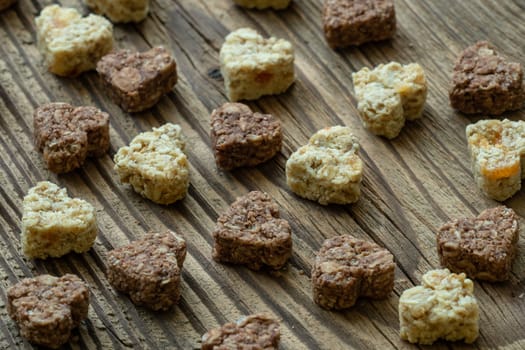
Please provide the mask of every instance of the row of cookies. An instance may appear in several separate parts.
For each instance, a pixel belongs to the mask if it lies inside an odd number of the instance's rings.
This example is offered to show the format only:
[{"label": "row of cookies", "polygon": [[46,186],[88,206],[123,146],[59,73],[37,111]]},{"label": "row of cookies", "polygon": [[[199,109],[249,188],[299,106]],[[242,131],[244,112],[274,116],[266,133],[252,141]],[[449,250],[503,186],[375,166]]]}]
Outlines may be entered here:
[{"label": "row of cookies", "polygon": [[[117,290],[128,295],[135,305],[144,306],[155,311],[169,309],[180,300],[181,271],[186,255],[186,242],[182,236],[169,230],[161,233],[148,233],[142,238],[108,252],[106,256],[106,276],[109,283]],[[23,205],[21,244],[24,255],[29,258],[60,257],[71,252],[83,253],[89,250],[95,241],[98,231],[95,210],[89,203],[81,199],[68,197],[66,190],[48,181],[43,181],[34,186],[24,198]],[[19,325],[21,334],[32,343],[57,349],[69,340],[71,333],[87,315],[89,304],[89,286],[75,275],[68,274],[59,278],[47,275],[24,279],[7,290],[9,316]],[[265,194],[253,192],[249,200],[239,200],[229,209],[235,213],[233,217],[227,212],[218,220],[217,228],[213,234],[215,241],[213,256],[218,261],[238,263],[254,263],[249,267],[258,269],[263,265],[278,268],[285,264],[291,254],[291,233],[286,221],[277,219],[280,224],[271,230],[271,225],[260,226],[260,222],[278,217],[278,208]],[[240,322],[234,336],[231,330],[223,341],[227,343],[230,336],[240,342],[245,332],[243,324],[253,333],[253,327],[262,322],[257,335],[261,337],[271,328],[271,344],[279,341],[278,321],[267,315],[253,315],[248,318],[250,322]],[[217,330],[213,330],[203,336],[202,348],[206,349],[217,342]],[[262,231],[254,234],[238,236],[240,232],[248,225],[255,225]],[[231,226],[236,220],[241,231],[232,232]],[[261,232],[273,235],[268,243],[265,236]],[[268,206],[273,207],[273,211],[268,216]],[[250,217],[256,221],[250,223]]]},{"label": "row of cookies", "polygon": [[[410,289],[403,293],[399,302],[401,338],[424,344],[432,343],[438,339],[474,341],[478,333],[478,306],[473,294],[473,283],[465,277],[489,281],[502,281],[509,278],[519,236],[519,220],[511,208],[499,207],[482,212],[477,218],[458,219],[443,225],[436,237],[438,254],[442,265],[459,275],[443,270],[430,271],[423,278],[423,286]],[[313,300],[325,309],[343,309],[352,307],[359,296],[377,299],[387,298],[394,287],[394,255],[377,245],[346,235],[326,239],[317,255],[311,273]],[[244,265],[257,271],[262,268],[281,269],[292,255],[291,226],[280,217],[276,203],[265,193],[254,191],[236,200],[225,213],[218,218],[216,227],[212,234],[214,239],[213,257],[216,261]],[[166,310],[179,300],[180,273],[185,257],[185,241],[181,236],[169,231],[164,233],[153,233],[108,253],[106,274],[109,282],[118,290],[129,295],[134,303],[156,310]],[[22,246],[25,255],[31,258],[43,258],[63,255],[71,251],[82,252],[89,250],[96,237],[97,229],[93,207],[83,200],[68,198],[65,190],[49,182],[41,182],[31,189],[24,199]],[[41,322],[24,330],[28,323],[22,324],[22,334],[34,342],[40,342],[39,338],[30,335],[44,333],[48,322]],[[433,297],[439,293],[439,305],[432,304]],[[18,310],[13,306],[12,317],[17,320]],[[469,325],[458,330],[457,324]],[[440,312],[445,309],[451,309],[457,312]],[[48,341],[59,341],[54,337],[48,337]],[[24,308],[29,304],[20,302]]]},{"label": "row of cookies", "polygon": [[[427,85],[423,69],[417,64],[402,65],[393,62],[385,65],[380,65],[372,70],[365,68],[353,74],[354,87],[358,103],[357,107],[363,123],[372,133],[390,138],[397,137],[406,121],[421,117],[427,94]],[[221,61],[221,70],[225,79],[226,91],[231,101],[243,99],[256,99],[264,95],[280,93],[286,90],[294,81],[293,48],[289,42],[276,38],[265,39],[251,29],[241,29],[228,35],[220,53]],[[480,42],[464,51],[458,59],[451,84],[450,97],[452,105],[467,113],[501,113],[506,110],[519,108],[523,103],[524,90],[521,83],[522,75],[521,65],[507,61],[488,43]],[[152,107],[164,93],[170,92],[177,80],[176,62],[165,49],[158,47],[143,53],[121,51],[103,56],[96,67],[112,99],[128,112],[137,112]],[[490,197],[501,201],[509,198],[521,188],[521,179],[525,174],[521,169],[520,162],[525,150],[521,136],[523,127],[519,122],[492,127],[508,130],[509,138],[503,138],[501,142],[496,139],[483,144],[483,152],[478,152],[476,147],[471,147],[471,153],[476,153],[472,165],[479,187]],[[45,44],[47,36],[57,40],[50,23],[63,17],[79,18],[73,9],[63,9],[55,5],[45,8],[37,21],[42,32],[40,42]],[[68,172],[81,164],[86,154],[71,154],[62,156],[80,159],[63,160],[61,165],[53,159],[54,153],[42,142],[37,145],[44,152],[49,168],[56,172]],[[57,65],[63,68],[63,60],[68,58],[55,52],[51,61],[57,61]],[[478,162],[486,162],[488,168],[496,166],[495,171],[484,171]],[[104,147],[95,149],[94,156],[104,153]],[[81,66],[87,67],[86,60],[80,58]],[[78,65],[71,69],[75,72],[81,71]],[[89,57],[96,57],[89,51],[85,51]],[[53,48],[57,43],[48,45]],[[499,67],[497,72],[493,67]]]}]

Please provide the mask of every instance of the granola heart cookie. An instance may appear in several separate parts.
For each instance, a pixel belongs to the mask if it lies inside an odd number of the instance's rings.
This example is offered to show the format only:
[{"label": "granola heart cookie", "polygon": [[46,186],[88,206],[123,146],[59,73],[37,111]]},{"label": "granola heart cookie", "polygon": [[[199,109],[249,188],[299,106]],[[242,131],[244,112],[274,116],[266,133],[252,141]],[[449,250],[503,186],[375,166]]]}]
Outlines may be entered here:
[{"label": "granola heart cookie", "polygon": [[144,52],[133,52],[129,50],[120,50],[109,54],[103,57],[97,64],[97,71],[101,78],[102,82],[113,101],[121,107],[124,111],[131,112],[139,112],[150,108],[156,104],[162,96],[171,91],[178,79],[176,62],[169,51],[162,47],[156,47]]},{"label": "granola heart cookie", "polygon": [[349,235],[341,235],[326,240],[317,254],[312,271],[313,296],[316,303],[326,309],[343,309],[352,307],[360,296],[376,299],[384,299],[393,291],[395,266],[393,255],[386,249],[381,247],[376,244],[355,238]]},{"label": "granola heart cookie", "polygon": [[285,220],[280,218],[279,209],[277,205],[268,194],[257,191],[253,191],[244,196],[237,198],[227,211],[218,218],[216,228],[213,233],[214,240],[213,257],[216,261],[245,265],[252,270],[259,270],[264,266],[274,269],[281,269],[290,257],[292,252],[292,241],[290,224]]},{"label": "granola heart cookie", "polygon": [[358,101],[358,108],[363,125],[373,133],[390,139],[398,136],[404,125],[406,120],[414,120],[421,117],[427,96],[427,84],[423,68],[417,63],[402,65],[396,62],[391,62],[385,65],[381,64],[371,70],[366,67],[352,75],[356,97]]},{"label": "granola heart cookie", "polygon": [[189,184],[189,163],[184,151],[185,143],[181,127],[171,123],[167,123],[162,126],[136,136],[131,142],[129,146],[121,147],[114,158],[115,163],[114,167],[118,174],[121,182],[131,184],[136,192],[156,203],[168,205],[182,199],[186,194]]},{"label": "granola heart cookie", "polygon": [[75,107],[65,103],[50,103],[39,107],[35,110],[33,119],[34,133],[34,140],[36,148],[42,152],[48,169],[56,173],[65,173],[81,167],[87,157],[101,157],[108,151],[110,143],[109,128],[109,115],[93,107]]},{"label": "granola heart cookie", "polygon": [[66,8],[55,5],[51,5],[44,8],[40,14],[35,20],[37,32],[38,47],[50,72],[60,76],[74,77],[86,71],[94,69],[99,59],[113,49],[113,26],[108,20],[101,16],[91,14],[84,18],[75,8]]},{"label": "granola heart cookie", "polygon": [[87,317],[89,305],[89,291],[86,284],[77,275],[67,274],[61,277],[56,277],[49,275],[41,275],[35,278],[26,278],[7,289],[7,309],[9,316],[19,325],[21,335],[34,344],[56,349],[69,341],[72,330],[78,326],[82,320]]},{"label": "granola heart cookie", "polygon": [[512,209],[502,206],[485,210],[478,217],[457,219],[443,225],[437,235],[437,247],[441,265],[456,273],[465,272],[469,278],[491,281],[503,281],[509,279],[513,260],[515,256],[519,237],[519,224],[518,217]]},{"label": "granola heart cookie", "polygon": [[226,170],[230,170],[237,167],[250,166],[254,166],[264,162],[274,157],[281,148],[283,136],[282,131],[281,122],[273,116],[269,114],[253,113],[249,107],[240,103],[227,103],[212,112],[211,119],[211,141],[214,152],[216,163],[218,167]]},{"label": "granola heart cookie", "polygon": [[466,133],[471,159],[471,165],[477,185],[487,196],[498,201],[503,201],[511,197],[520,190],[522,180],[525,176],[525,121],[512,121],[505,119],[503,120],[481,120],[476,123],[467,126]]},{"label": "granola heart cookie", "polygon": [[30,258],[60,257],[72,251],[79,253],[89,250],[95,240],[98,231],[94,207],[86,201],[68,196],[65,190],[50,182],[44,181],[38,183],[35,187],[31,188],[23,201],[23,208],[21,242],[24,255]]},{"label": "granola heart cookie", "polygon": [[363,170],[363,164],[357,153],[359,149],[359,144],[356,137],[352,134],[350,128],[341,126],[335,126],[320,130],[311,137],[307,145],[301,147],[291,155],[286,164],[286,178],[291,190],[301,197],[316,201],[324,205],[331,203],[340,204],[347,204],[356,202],[360,196],[360,187]]},{"label": "granola heart cookie", "polygon": [[241,28],[229,34],[220,50],[220,68],[225,84],[226,93],[230,101],[254,100],[266,95],[272,95],[284,93],[293,83],[295,79],[294,66],[294,50],[292,45],[289,41],[273,37],[264,38],[255,30],[248,28]]},{"label": "granola heart cookie", "polygon": [[461,340],[469,344],[474,342],[479,334],[479,307],[474,292],[474,284],[464,273],[458,274],[452,273],[447,269],[429,271],[422,276],[421,285],[405,290],[399,298],[399,311],[400,335],[401,339],[429,346],[439,339],[450,341],[457,341]]}]

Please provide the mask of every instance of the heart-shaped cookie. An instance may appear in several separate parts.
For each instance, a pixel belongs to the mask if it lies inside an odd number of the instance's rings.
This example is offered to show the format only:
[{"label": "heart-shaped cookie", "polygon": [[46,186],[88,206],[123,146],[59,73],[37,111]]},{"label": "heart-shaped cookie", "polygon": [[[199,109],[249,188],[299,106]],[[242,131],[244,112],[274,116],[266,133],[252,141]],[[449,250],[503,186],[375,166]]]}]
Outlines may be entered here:
[{"label": "heart-shaped cookie", "polygon": [[41,275],[35,278],[26,278],[7,290],[7,310],[10,317],[19,325],[21,335],[26,338],[32,343],[52,348],[58,348],[67,342],[73,329],[79,325],[81,321],[87,317],[89,304],[89,291],[86,284],[78,277],[72,274],[67,274],[59,278],[49,275]]},{"label": "heart-shaped cookie", "polygon": [[186,243],[182,237],[169,230],[162,233],[149,233],[143,238],[109,252],[107,258],[107,269],[106,273],[110,284],[120,291],[129,294],[132,301],[138,305],[143,305],[154,310],[166,310],[178,302],[180,295],[180,273],[186,254]]},{"label": "heart-shaped cookie", "polygon": [[202,341],[201,350],[233,349],[256,350],[274,350],[279,348],[280,336],[280,328],[279,323],[276,319],[265,313],[244,316],[235,323],[227,323],[219,328],[212,329],[202,336]]},{"label": "heart-shaped cookie", "polygon": [[396,32],[396,25],[395,4],[393,0],[324,0],[322,14],[323,26],[325,37],[328,43],[333,49],[346,47],[353,45],[360,45],[367,42],[379,41],[392,38]]},{"label": "heart-shaped cookie", "polygon": [[220,50],[220,69],[225,83],[226,93],[231,101],[248,100],[257,99],[264,95],[270,95],[283,93],[291,86],[295,79],[294,70],[294,51],[291,43],[283,39],[271,38],[265,39],[253,29],[247,28],[241,28],[229,34]]},{"label": "heart-shaped cookie", "polygon": [[369,129],[372,133],[390,138],[396,137],[404,126],[406,120],[414,120],[421,117],[427,96],[427,84],[423,68],[417,63],[402,65],[396,62],[391,62],[387,64],[381,64],[371,70],[366,67],[357,72],[352,74],[354,88],[358,102],[358,109],[364,126]]},{"label": "heart-shaped cookie", "polygon": [[65,190],[50,182],[44,181],[38,183],[35,187],[31,188],[23,201],[23,208],[21,242],[24,255],[30,258],[36,258],[59,257],[71,251],[79,253],[89,250],[95,240],[98,231],[94,207],[84,200],[68,197]]},{"label": "heart-shaped cookie", "polygon": [[376,299],[386,298],[393,291],[395,266],[393,255],[386,249],[381,247],[376,244],[355,238],[349,235],[342,235],[325,240],[316,257],[312,271],[313,298],[316,303],[325,309],[343,309],[352,307],[360,296]]},{"label": "heart-shaped cookie", "polygon": [[217,219],[217,225],[213,233],[214,241],[213,256],[216,261],[246,265],[249,269],[258,270],[264,266],[274,269],[281,269],[290,257],[292,252],[292,241],[290,224],[285,220],[280,218],[279,209],[277,205],[268,194],[258,191],[253,191],[239,198]]},{"label": "heart-shaped cookie", "polygon": [[481,190],[489,197],[499,201],[503,201],[511,197],[520,190],[522,178],[525,178],[525,121],[512,121],[506,119],[502,120],[481,120],[476,123],[467,126],[466,133],[471,159],[471,165],[476,182]]},{"label": "heart-shaped cookie", "polygon": [[48,169],[56,173],[63,173],[71,171],[81,166],[87,157],[100,157],[106,153],[110,146],[109,133],[109,115],[93,107],[74,107],[66,103],[50,103],[39,107],[35,110],[33,119],[35,147],[42,152]]},{"label": "heart-shaped cookie", "polygon": [[248,106],[240,103],[227,103],[212,112],[211,117],[211,141],[214,152],[216,163],[218,167],[226,170],[230,170],[237,167],[254,166],[264,162],[272,158],[281,148],[283,138],[281,124],[279,120],[269,114],[253,113]]},{"label": "heart-shaped cookie", "polygon": [[293,192],[302,197],[319,202],[324,205],[331,203],[344,204],[356,202],[360,196],[360,184],[362,179],[363,165],[361,160],[357,153],[359,149],[359,143],[348,127],[336,126],[320,130],[311,137],[307,145],[301,147],[291,155],[286,164],[286,174],[287,182]]},{"label": "heart-shaped cookie", "polygon": [[44,8],[35,21],[37,29],[38,46],[50,72],[62,76],[74,77],[83,72],[94,69],[100,58],[112,50],[113,44],[113,25],[103,17],[91,14],[84,18],[75,8],[64,8],[57,5],[52,5]]},{"label": "heart-shaped cookie", "polygon": [[143,196],[159,204],[170,204],[185,197],[189,184],[189,163],[184,152],[185,142],[180,125],[168,123],[158,128],[154,128],[150,131],[139,134],[132,140],[129,146],[120,148],[114,158],[116,170],[120,177],[121,182],[131,184],[134,190]]},{"label": "heart-shaped cookie", "polygon": [[452,107],[464,113],[471,114],[483,114],[498,115],[507,111],[521,108],[525,100],[525,88],[523,84],[523,71],[520,63],[512,62],[497,52],[494,46],[485,41],[480,41],[464,50],[456,62],[449,91],[450,100]]},{"label": "heart-shaped cookie", "polygon": [[412,343],[417,343],[425,345],[429,345],[440,339],[452,341],[463,340],[467,343],[473,343],[479,335],[479,307],[474,294],[474,283],[463,273],[459,274],[451,273],[448,269],[430,270],[423,275],[421,285],[405,290],[399,300],[399,311],[400,337]]},{"label": "heart-shaped cookie", "polygon": [[97,64],[97,70],[107,91],[115,103],[119,105],[124,110],[128,112],[139,112],[147,109],[156,104],[163,95],[171,91],[177,80],[177,68],[175,60],[165,48],[161,47],[156,47],[144,52],[134,52],[127,50],[122,50],[111,53],[103,57]]},{"label": "heart-shaped cookie", "polygon": [[437,235],[437,247],[441,265],[456,273],[465,272],[469,278],[491,281],[503,281],[509,279],[513,260],[515,256],[519,237],[519,224],[518,217],[513,210],[504,206],[484,210],[478,217],[457,219],[450,222],[441,227]]}]

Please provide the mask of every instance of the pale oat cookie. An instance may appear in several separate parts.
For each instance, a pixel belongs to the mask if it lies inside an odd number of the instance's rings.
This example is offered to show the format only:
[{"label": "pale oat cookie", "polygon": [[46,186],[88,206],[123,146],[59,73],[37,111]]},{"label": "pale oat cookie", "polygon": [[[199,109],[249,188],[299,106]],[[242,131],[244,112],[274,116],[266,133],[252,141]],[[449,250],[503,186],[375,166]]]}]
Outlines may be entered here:
[{"label": "pale oat cookie", "polygon": [[489,197],[502,202],[512,196],[521,189],[521,181],[525,176],[525,121],[512,121],[506,120],[483,120],[467,126],[466,131],[474,176],[479,188]]},{"label": "pale oat cookie", "polygon": [[122,182],[131,184],[134,190],[146,198],[160,204],[170,204],[185,197],[189,184],[189,162],[184,152],[185,142],[180,125],[168,123],[158,128],[153,128],[153,131],[145,132],[138,135],[132,140],[129,146],[120,148],[114,158],[116,170]]},{"label": "pale oat cookie", "polygon": [[95,240],[98,231],[94,206],[83,200],[68,197],[67,191],[50,182],[44,181],[38,183],[35,187],[31,188],[23,201],[23,208],[21,242],[24,255],[29,258],[60,257],[72,251],[79,253],[89,250]]},{"label": "pale oat cookie", "polygon": [[277,10],[284,9],[289,6],[292,0],[233,0],[237,5],[242,6],[248,8],[263,9],[272,8]]},{"label": "pale oat cookie", "polygon": [[473,282],[463,274],[455,274],[446,269],[432,270],[422,276],[422,286],[417,286],[404,291],[400,298],[399,303],[400,337],[412,343],[431,344],[439,339],[451,341],[463,340],[467,343],[473,343],[478,337],[479,308],[473,292]]},{"label": "pale oat cookie", "polygon": [[0,0],[0,11],[6,9],[16,2],[16,0]]},{"label": "pale oat cookie", "polygon": [[226,38],[225,42],[221,48],[220,55],[221,72],[224,77],[226,92],[230,101],[249,100],[257,99],[264,95],[280,94],[286,91],[294,81],[294,51],[291,43],[283,39],[277,39],[273,37],[265,39],[253,29],[243,28],[230,33]]},{"label": "pale oat cookie", "polygon": [[356,202],[359,198],[363,167],[362,162],[358,155],[359,145],[357,140],[348,127],[336,126],[320,130],[311,137],[308,144],[301,147],[291,155],[286,164],[286,172],[287,182],[293,192],[302,197],[319,202],[324,205],[331,203],[344,204]]},{"label": "pale oat cookie", "polygon": [[99,14],[104,15],[109,18],[112,22],[117,23],[139,22],[147,17],[149,10],[149,0],[84,0],[87,6],[89,6],[95,12]]},{"label": "pale oat cookie", "polygon": [[390,138],[396,137],[399,133],[407,120],[413,120],[421,117],[426,99],[427,93],[427,85],[425,75],[421,66],[416,63],[402,65],[396,62],[391,62],[385,65],[381,64],[372,70],[365,67],[352,75],[356,97],[358,101],[358,109],[363,123],[372,133]]},{"label": "pale oat cookie", "polygon": [[92,14],[83,18],[78,11],[72,8],[63,8],[57,5],[53,5],[45,7],[35,21],[37,28],[38,46],[48,67],[49,71],[60,76],[67,76],[74,77],[85,71],[95,69],[98,60],[113,48],[113,25],[103,17]]}]

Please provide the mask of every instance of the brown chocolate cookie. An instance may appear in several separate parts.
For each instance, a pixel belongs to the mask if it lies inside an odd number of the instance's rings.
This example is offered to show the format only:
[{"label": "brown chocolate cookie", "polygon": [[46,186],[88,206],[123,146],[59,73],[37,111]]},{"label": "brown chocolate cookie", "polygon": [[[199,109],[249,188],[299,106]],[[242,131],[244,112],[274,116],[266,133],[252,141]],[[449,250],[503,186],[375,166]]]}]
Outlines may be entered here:
[{"label": "brown chocolate cookie", "polygon": [[35,109],[33,122],[34,128],[34,142],[38,150],[42,152],[48,169],[56,173],[65,173],[81,167],[87,157],[100,157],[108,151],[110,143],[109,136],[109,115],[93,107],[75,107],[65,103],[50,103]]},{"label": "brown chocolate cookie", "polygon": [[129,50],[122,50],[110,53],[102,58],[97,65],[97,70],[107,91],[115,103],[119,105],[124,111],[131,112],[139,112],[150,108],[157,103],[162,96],[170,91],[177,82],[177,68],[175,60],[165,48],[161,47],[156,47],[144,52],[132,52]]},{"label": "brown chocolate cookie", "polygon": [[258,270],[264,266],[274,269],[281,269],[290,257],[292,252],[291,228],[287,221],[280,218],[278,206],[265,192],[253,191],[246,195],[238,198],[223,215],[218,218],[216,228],[213,235],[215,241],[213,252],[214,259],[221,262],[246,265],[249,269]]},{"label": "brown chocolate cookie", "polygon": [[240,103],[227,103],[212,112],[211,119],[211,140],[217,166],[222,169],[229,170],[237,167],[254,166],[264,162],[275,156],[281,149],[283,135],[280,121],[269,114],[253,113],[248,106]]},{"label": "brown chocolate cookie", "polygon": [[441,265],[456,273],[465,272],[469,278],[491,281],[503,281],[509,279],[513,260],[515,256],[519,234],[519,224],[518,217],[513,210],[504,206],[484,210],[478,217],[457,219],[450,222],[441,227],[437,235],[437,247]]},{"label": "brown chocolate cookie", "polygon": [[381,247],[376,244],[355,238],[349,235],[342,235],[325,240],[315,259],[312,274],[313,294],[315,302],[322,307],[328,309],[342,309],[352,307],[360,296],[376,299],[386,298],[393,289],[395,265],[393,255],[386,249]]}]

